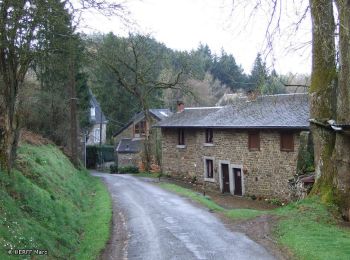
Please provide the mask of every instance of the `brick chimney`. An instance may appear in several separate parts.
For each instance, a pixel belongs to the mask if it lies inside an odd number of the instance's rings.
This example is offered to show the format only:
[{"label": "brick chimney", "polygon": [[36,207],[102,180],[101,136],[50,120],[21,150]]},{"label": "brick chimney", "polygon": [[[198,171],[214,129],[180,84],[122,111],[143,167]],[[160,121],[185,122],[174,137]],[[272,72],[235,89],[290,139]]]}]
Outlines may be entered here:
[{"label": "brick chimney", "polygon": [[180,101],[178,101],[177,104],[177,113],[179,113],[183,112],[185,107],[184,102]]}]

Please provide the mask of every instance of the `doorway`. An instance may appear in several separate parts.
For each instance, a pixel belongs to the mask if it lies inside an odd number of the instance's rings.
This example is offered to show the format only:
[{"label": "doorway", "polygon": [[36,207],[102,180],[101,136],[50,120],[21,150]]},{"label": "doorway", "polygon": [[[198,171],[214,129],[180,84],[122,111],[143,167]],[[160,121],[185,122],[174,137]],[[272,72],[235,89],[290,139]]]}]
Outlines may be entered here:
[{"label": "doorway", "polygon": [[242,196],[242,173],[241,168],[234,168],[232,169],[233,171],[234,187],[234,195]]},{"label": "doorway", "polygon": [[229,193],[230,191],[230,186],[229,169],[229,165],[227,164],[221,164],[222,180],[222,192],[225,193]]}]

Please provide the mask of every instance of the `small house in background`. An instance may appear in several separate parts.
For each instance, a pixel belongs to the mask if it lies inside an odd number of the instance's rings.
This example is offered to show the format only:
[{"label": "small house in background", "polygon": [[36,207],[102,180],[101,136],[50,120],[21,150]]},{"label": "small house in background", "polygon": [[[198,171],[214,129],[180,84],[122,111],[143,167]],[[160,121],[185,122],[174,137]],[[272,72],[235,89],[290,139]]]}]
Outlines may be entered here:
[{"label": "small house in background", "polygon": [[195,179],[198,184],[205,184],[204,187],[235,195],[242,196],[246,195],[269,198],[290,199],[289,181],[297,173],[297,163],[300,144],[300,133],[309,129],[309,103],[307,94],[281,94],[277,95],[260,96],[250,95],[244,98],[239,98],[231,105],[219,107],[185,108],[183,112],[175,114],[169,118],[160,122],[155,126],[162,129],[162,172],[178,178]]},{"label": "small house in background", "polygon": [[106,130],[108,121],[107,121],[105,116],[103,113],[100,105],[91,91],[92,90],[89,90],[90,96],[90,112],[89,119],[91,124],[91,128],[89,130],[87,141],[87,145],[96,145],[100,143],[100,138],[102,137],[101,143],[104,144],[106,143]]},{"label": "small house in background", "polygon": [[133,166],[138,167],[142,170],[143,166],[142,159],[143,148],[144,148],[143,142],[147,135],[149,137],[152,145],[151,150],[152,148],[151,155],[152,161],[151,166],[153,171],[158,171],[160,162],[161,150],[161,134],[160,129],[153,129],[152,134],[149,136],[150,130],[153,125],[171,116],[172,112],[168,109],[148,109],[151,117],[151,125],[146,120],[143,112],[138,113],[123,127],[117,132],[113,136],[116,147],[117,158],[119,167]]}]

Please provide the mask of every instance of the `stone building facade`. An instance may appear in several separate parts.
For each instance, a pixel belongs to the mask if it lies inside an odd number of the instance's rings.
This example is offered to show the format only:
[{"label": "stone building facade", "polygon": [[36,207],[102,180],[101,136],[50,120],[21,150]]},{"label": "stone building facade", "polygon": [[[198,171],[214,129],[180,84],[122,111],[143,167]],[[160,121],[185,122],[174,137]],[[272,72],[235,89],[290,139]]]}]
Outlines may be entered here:
[{"label": "stone building facade", "polygon": [[159,171],[159,165],[161,153],[160,151],[161,147],[161,133],[160,129],[152,128],[153,125],[162,120],[168,117],[173,113],[168,109],[151,109],[149,110],[151,118],[150,124],[146,122],[144,114],[142,112],[137,114],[122,128],[116,133],[113,136],[116,146],[116,150],[118,165],[119,167],[132,166],[138,167],[142,171],[144,166],[143,162],[144,156],[143,152],[144,148],[144,141],[147,135],[151,144],[151,167],[153,171]]},{"label": "stone building facade", "polygon": [[236,104],[224,107],[187,109],[183,113],[178,113],[157,125],[162,129],[162,171],[175,177],[193,180],[201,184],[205,183],[206,188],[218,190],[240,196],[251,195],[258,197],[283,199],[288,200],[290,196],[289,180],[296,174],[301,131],[308,130],[308,124],[309,112],[307,95],[303,94],[297,95],[280,95],[259,97],[255,100],[240,100]]},{"label": "stone building facade", "polygon": [[[191,180],[195,176],[197,182],[201,183],[205,180],[207,186],[213,189],[219,189],[223,192],[223,186],[222,165],[225,164],[229,166],[229,186],[230,193],[234,194],[234,189],[236,185],[233,171],[238,168],[241,173],[241,179],[242,193],[236,195],[252,195],[264,197],[268,197],[288,199],[290,192],[288,182],[296,173],[297,160],[299,145],[299,131],[292,132],[294,140],[294,147],[293,151],[281,151],[280,144],[281,132],[276,130],[263,130],[259,131],[260,139],[260,150],[250,151],[248,145],[248,139],[249,133],[247,130],[219,129],[213,129],[213,142],[210,144],[205,142],[205,129],[197,129],[185,128],[185,145],[181,146],[177,145],[178,135],[178,129],[163,129],[162,156],[162,168],[163,172],[181,178],[188,176]],[[205,177],[206,159],[213,159],[213,179]]]}]

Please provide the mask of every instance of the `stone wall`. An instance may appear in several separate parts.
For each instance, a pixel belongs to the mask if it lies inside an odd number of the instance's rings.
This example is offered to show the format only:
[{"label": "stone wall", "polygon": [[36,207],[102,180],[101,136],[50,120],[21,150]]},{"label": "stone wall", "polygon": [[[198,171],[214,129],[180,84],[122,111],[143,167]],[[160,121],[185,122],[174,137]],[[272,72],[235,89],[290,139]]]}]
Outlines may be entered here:
[{"label": "stone wall", "polygon": [[[227,161],[230,165],[230,169],[235,168],[241,168],[243,173],[243,195],[253,195],[268,198],[272,198],[289,199],[290,192],[288,182],[295,175],[299,145],[299,132],[294,132],[294,151],[290,152],[280,151],[280,132],[276,130],[260,130],[260,151],[249,151],[248,146],[248,132],[243,130],[221,129],[214,129],[213,134],[213,145],[204,145],[205,135],[205,129],[185,129],[185,148],[177,147],[177,129],[162,129],[162,168],[163,172],[181,178],[184,176],[191,178],[195,175],[198,182],[203,182],[204,178],[204,157],[212,157],[214,160],[214,179],[210,182],[206,182],[206,186],[219,190],[220,188],[220,166],[221,161]],[[230,182],[234,181],[231,172]]]},{"label": "stone wall", "polygon": [[[158,128],[151,128],[151,135],[149,136],[151,145],[151,165],[153,171],[159,171],[160,166],[158,165],[161,159],[161,130]],[[120,167],[128,166],[130,165],[139,167],[142,163],[144,146],[142,142],[141,150],[139,154],[118,154],[118,162]],[[115,147],[117,147],[121,139],[126,138],[134,138],[134,124],[141,120],[140,118],[139,120],[130,124],[130,125],[114,138],[115,143]],[[152,117],[151,120],[151,126],[157,123],[156,119]],[[149,133],[149,127],[147,124],[147,133]],[[141,140],[145,138],[143,137]]]},{"label": "stone wall", "polygon": [[131,166],[139,167],[139,165],[141,161],[141,153],[119,153],[118,156],[118,167],[122,167]]}]

